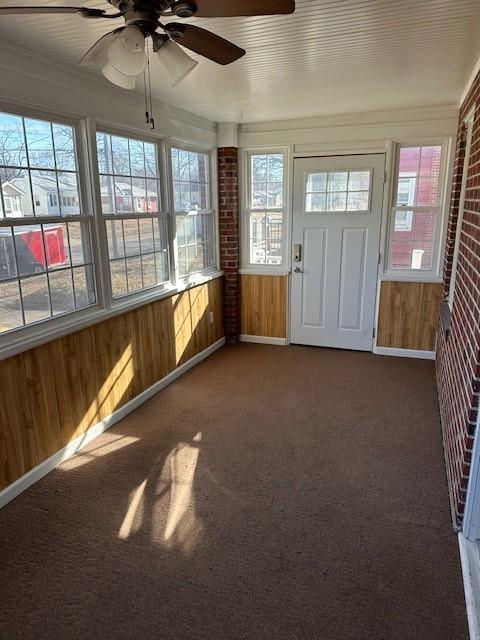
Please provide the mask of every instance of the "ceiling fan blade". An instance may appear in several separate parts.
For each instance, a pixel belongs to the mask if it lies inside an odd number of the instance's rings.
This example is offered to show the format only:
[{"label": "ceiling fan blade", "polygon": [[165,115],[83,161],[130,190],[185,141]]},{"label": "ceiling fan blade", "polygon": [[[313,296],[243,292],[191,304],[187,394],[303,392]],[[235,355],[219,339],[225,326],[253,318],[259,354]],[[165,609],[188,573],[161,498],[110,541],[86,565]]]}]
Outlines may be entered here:
[{"label": "ceiling fan blade", "polygon": [[164,26],[174,41],[188,49],[205,57],[221,65],[226,65],[235,61],[245,55],[245,50],[217,35],[211,32],[196,26],[188,24],[176,23],[170,23]]},{"label": "ceiling fan blade", "polygon": [[249,16],[274,15],[281,14],[292,14],[295,10],[295,0],[238,0],[227,2],[224,0],[194,0],[197,7],[194,17],[226,17]]},{"label": "ceiling fan blade", "polygon": [[82,7],[68,7],[46,6],[23,6],[8,6],[0,7],[0,15],[20,15],[43,14],[78,14],[85,18],[115,18],[123,16],[124,12],[114,13],[107,13],[101,9]]},{"label": "ceiling fan blade", "polygon": [[83,8],[81,7],[70,7],[38,6],[12,6],[8,7],[0,7],[0,14],[5,14],[9,15],[18,14],[41,14],[80,13]]},{"label": "ceiling fan blade", "polygon": [[106,34],[97,40],[83,56],[79,62],[79,65],[85,66],[102,64],[106,62],[107,58],[107,50],[110,45],[121,33],[126,27],[121,27]]}]

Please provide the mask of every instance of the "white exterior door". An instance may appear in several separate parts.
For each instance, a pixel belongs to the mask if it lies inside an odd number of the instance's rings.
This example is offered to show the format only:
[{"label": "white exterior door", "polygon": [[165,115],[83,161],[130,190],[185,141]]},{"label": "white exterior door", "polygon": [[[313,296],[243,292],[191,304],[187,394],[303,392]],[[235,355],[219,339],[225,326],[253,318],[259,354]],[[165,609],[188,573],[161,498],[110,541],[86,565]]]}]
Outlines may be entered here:
[{"label": "white exterior door", "polygon": [[384,177],[385,173],[385,156],[381,154],[296,159],[294,168],[293,245],[291,304],[291,343],[371,351],[373,346],[373,337]]}]

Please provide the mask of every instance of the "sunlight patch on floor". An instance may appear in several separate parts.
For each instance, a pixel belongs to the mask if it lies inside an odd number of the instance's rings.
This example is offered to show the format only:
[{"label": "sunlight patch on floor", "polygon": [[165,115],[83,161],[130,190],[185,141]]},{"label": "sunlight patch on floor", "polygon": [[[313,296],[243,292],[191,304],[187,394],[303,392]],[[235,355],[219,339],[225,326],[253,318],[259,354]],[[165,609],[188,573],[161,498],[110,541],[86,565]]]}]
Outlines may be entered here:
[{"label": "sunlight patch on floor", "polygon": [[61,470],[68,471],[78,468],[88,463],[122,449],[134,443],[138,442],[139,438],[130,436],[121,436],[111,433],[105,433],[101,435],[102,440],[102,444],[96,447],[90,448],[84,452],[79,453],[66,461],[61,465]]},{"label": "sunlight patch on floor", "polygon": [[[171,480],[170,489],[170,500],[166,526],[164,533],[164,539],[167,541],[172,537],[191,503],[192,495],[193,481],[198,460],[199,454],[199,446],[186,445],[181,447],[176,447],[169,458]],[[197,443],[201,441],[202,435],[203,434],[199,433],[193,438],[193,442]]]},{"label": "sunlight patch on floor", "polygon": [[134,492],[132,497],[126,514],[119,531],[118,537],[125,540],[129,537],[131,533],[139,530],[142,524],[143,517],[138,517],[140,510],[139,508],[143,502],[144,492],[147,484],[147,480],[144,480]]}]

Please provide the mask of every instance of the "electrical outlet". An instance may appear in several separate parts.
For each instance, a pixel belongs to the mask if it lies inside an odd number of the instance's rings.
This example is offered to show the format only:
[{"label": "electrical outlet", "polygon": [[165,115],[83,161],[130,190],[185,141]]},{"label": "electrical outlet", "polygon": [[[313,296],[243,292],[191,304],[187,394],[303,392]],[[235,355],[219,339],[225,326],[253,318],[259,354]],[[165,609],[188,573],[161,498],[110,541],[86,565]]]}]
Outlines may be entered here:
[{"label": "electrical outlet", "polygon": [[208,316],[209,324],[213,324],[214,322],[214,312],[210,310]]}]

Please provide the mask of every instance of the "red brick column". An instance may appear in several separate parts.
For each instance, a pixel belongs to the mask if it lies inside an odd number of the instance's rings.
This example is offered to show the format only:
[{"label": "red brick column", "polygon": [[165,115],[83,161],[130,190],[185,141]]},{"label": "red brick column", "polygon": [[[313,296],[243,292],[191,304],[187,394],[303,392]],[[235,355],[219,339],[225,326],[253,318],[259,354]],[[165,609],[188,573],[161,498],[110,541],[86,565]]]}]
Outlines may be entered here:
[{"label": "red brick column", "polygon": [[[460,231],[460,243],[455,284],[455,297],[451,315],[445,307],[439,323],[436,366],[447,475],[452,511],[456,525],[461,528],[463,521],[474,439],[479,437],[476,426],[480,394],[480,330],[479,326],[480,310],[480,109],[477,105],[474,121],[466,186],[463,222]],[[476,79],[460,109],[460,123],[457,142],[444,267],[444,300],[447,299],[451,277],[465,155],[464,121],[472,106],[480,102],[480,74]]]},{"label": "red brick column", "polygon": [[234,147],[223,147],[218,149],[219,218],[220,267],[225,273],[224,300],[224,312],[225,334],[228,343],[233,344],[238,342],[240,331],[240,281],[239,270],[240,258],[238,176],[238,149]]}]

